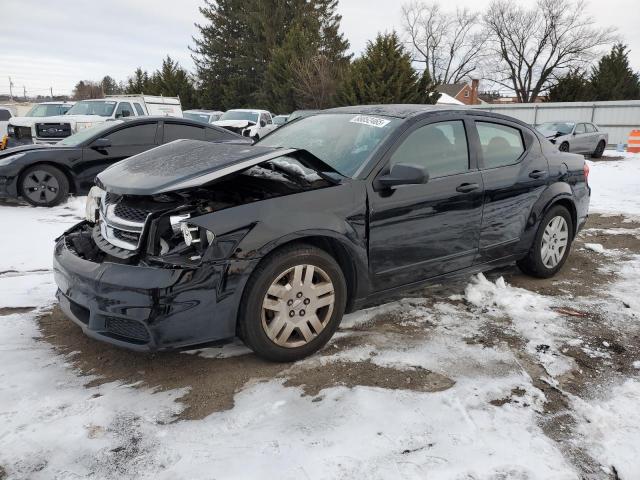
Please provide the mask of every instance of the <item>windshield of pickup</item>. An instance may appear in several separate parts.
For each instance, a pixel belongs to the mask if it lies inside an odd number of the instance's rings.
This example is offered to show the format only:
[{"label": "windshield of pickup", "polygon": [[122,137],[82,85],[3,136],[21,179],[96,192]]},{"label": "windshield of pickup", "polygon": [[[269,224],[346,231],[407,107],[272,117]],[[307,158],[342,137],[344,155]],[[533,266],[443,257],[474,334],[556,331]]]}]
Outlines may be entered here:
[{"label": "windshield of pickup", "polygon": [[85,141],[97,135],[102,131],[110,129],[117,124],[124,123],[120,120],[116,120],[114,121],[108,121],[100,124],[96,126],[81,130],[81,131],[70,136],[58,142],[57,145],[76,147]]},{"label": "windshield of pickup", "polygon": [[543,131],[550,131],[557,132],[564,135],[566,134],[570,134],[573,130],[575,123],[569,122],[548,122],[541,124],[538,128],[538,130]]},{"label": "windshield of pickup", "polygon": [[111,116],[116,106],[116,101],[95,101],[81,101],[76,103],[67,113],[67,115],[96,115],[106,117]]},{"label": "windshield of pickup", "polygon": [[375,150],[402,121],[394,117],[374,116],[358,114],[341,114],[319,114],[301,119],[293,123],[288,123],[274,131],[257,144],[261,146],[294,148],[306,150],[323,161],[344,176],[353,177],[362,166],[366,164]]},{"label": "windshield of pickup", "polygon": [[25,116],[28,117],[42,117],[62,115],[66,113],[69,109],[71,105],[45,104],[38,104],[33,107],[29,111]]},{"label": "windshield of pickup", "polygon": [[245,111],[226,111],[219,119],[219,121],[232,120],[244,120],[251,121],[257,124],[258,120],[258,113]]}]

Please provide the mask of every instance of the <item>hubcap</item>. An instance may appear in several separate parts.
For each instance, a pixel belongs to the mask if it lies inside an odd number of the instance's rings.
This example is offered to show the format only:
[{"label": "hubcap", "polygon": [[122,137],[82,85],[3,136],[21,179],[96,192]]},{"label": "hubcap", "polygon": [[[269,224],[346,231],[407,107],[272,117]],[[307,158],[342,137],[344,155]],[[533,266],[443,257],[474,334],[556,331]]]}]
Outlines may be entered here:
[{"label": "hubcap", "polygon": [[543,233],[541,249],[541,256],[543,264],[548,268],[554,268],[559,264],[565,253],[568,243],[568,226],[566,220],[561,216],[556,216],[548,223]]},{"label": "hubcap", "polygon": [[53,201],[58,194],[59,188],[59,184],[56,178],[48,172],[40,170],[35,170],[24,178],[22,186],[23,194],[36,203],[47,203]]},{"label": "hubcap", "polygon": [[334,286],[328,275],[320,267],[304,264],[290,268],[278,276],[269,288],[263,301],[262,312],[262,327],[269,338],[277,345],[288,348],[300,347],[310,342],[322,332],[331,318],[335,301]]}]

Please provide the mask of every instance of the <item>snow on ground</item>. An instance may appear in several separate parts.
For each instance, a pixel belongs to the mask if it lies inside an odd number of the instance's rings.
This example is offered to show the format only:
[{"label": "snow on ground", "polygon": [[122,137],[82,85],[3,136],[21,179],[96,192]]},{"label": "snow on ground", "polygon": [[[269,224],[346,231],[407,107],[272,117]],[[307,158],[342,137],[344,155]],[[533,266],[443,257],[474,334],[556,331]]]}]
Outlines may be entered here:
[{"label": "snow on ground", "polygon": [[[300,387],[285,386],[283,378],[250,382],[236,394],[234,407],[199,420],[170,422],[184,408],[180,401],[186,389],[162,391],[116,382],[93,386],[71,366],[72,357],[56,354],[37,329],[36,315],[52,306],[55,289],[50,270],[53,239],[82,216],[82,198],[51,210],[0,205],[3,228],[0,233],[0,307],[38,307],[35,311],[0,316],[0,478],[20,479],[133,478],[173,479],[268,478],[290,479],[417,478],[442,479],[580,479],[580,473],[561,447],[539,427],[547,399],[521,361],[523,355],[544,367],[547,384],[552,384],[576,366],[572,358],[562,354],[562,345],[582,345],[571,325],[556,310],[559,300],[476,275],[461,294],[432,303],[423,298],[409,298],[347,316],[337,338],[351,337],[357,329],[363,337],[361,344],[303,361],[292,368],[305,369],[323,362],[367,362],[405,372],[422,367],[450,379],[453,386],[439,391],[395,390],[365,386],[324,388],[317,396],[306,396]],[[602,473],[613,475],[612,464],[621,479],[640,479],[640,381],[631,379],[585,397],[570,396],[575,415],[575,442],[600,464]],[[594,209],[601,212],[640,215],[640,158],[614,162],[591,162]],[[573,299],[583,309],[597,301],[600,309],[613,313],[608,320],[618,328],[632,324],[640,307],[637,298],[640,256],[615,268],[618,277],[598,299]],[[398,315],[397,321],[425,333],[414,337],[368,332],[364,326],[387,314]],[[239,343],[229,346],[188,352],[213,360],[247,354]],[[521,340],[525,346],[518,356],[503,339],[490,346],[471,340],[483,335],[492,340],[498,333]]]},{"label": "snow on ground", "polygon": [[623,212],[628,215],[640,216],[640,154],[621,152],[606,150],[603,156],[617,157],[624,156],[625,160],[613,161],[588,161],[590,168],[589,182],[593,190],[593,194],[590,211],[597,213],[618,213]]}]

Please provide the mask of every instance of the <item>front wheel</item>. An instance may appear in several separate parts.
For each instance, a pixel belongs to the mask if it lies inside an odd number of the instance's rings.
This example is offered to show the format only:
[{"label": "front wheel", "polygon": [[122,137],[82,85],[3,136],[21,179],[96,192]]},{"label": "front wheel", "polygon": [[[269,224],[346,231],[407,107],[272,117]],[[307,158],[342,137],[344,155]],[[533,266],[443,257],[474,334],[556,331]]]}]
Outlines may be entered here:
[{"label": "front wheel", "polygon": [[568,257],[573,237],[573,231],[571,215],[565,207],[558,205],[550,210],[543,218],[541,222],[533,244],[527,256],[518,262],[518,265],[523,272],[534,277],[549,278],[556,274],[562,267]]},{"label": "front wheel", "polygon": [[333,257],[323,250],[307,245],[300,244],[284,248],[267,257],[255,270],[246,286],[242,301],[239,323],[239,335],[256,354],[270,361],[287,362],[298,360],[314,353],[327,343],[339,325],[345,310],[347,293],[345,279],[341,269]]},{"label": "front wheel", "polygon": [[35,165],[25,170],[20,177],[19,184],[20,193],[27,202],[34,206],[51,207],[59,204],[67,198],[69,191],[69,182],[65,174],[60,170],[50,165]]},{"label": "front wheel", "polygon": [[563,142],[559,147],[559,151],[564,152],[569,152],[569,146],[568,142]]}]

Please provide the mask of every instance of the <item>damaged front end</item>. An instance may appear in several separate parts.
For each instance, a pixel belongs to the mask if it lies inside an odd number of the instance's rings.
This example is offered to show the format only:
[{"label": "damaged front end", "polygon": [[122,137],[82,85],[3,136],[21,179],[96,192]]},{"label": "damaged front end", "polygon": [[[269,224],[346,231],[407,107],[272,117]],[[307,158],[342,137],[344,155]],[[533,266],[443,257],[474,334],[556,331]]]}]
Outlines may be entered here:
[{"label": "damaged front end", "polygon": [[[235,321],[244,283],[259,260],[259,255],[240,251],[239,244],[259,220],[259,208],[241,218],[229,214],[238,206],[261,205],[269,199],[334,185],[338,181],[329,174],[311,168],[315,161],[307,153],[288,150],[275,151],[241,145],[209,147],[196,144],[173,146],[174,168],[147,170],[148,154],[132,158],[103,172],[88,197],[85,221],[75,226],[58,239],[54,254],[54,273],[61,307],[88,335],[123,346],[145,350],[172,348],[226,339],[235,336]],[[226,157],[225,161],[204,161],[213,151]]]}]

